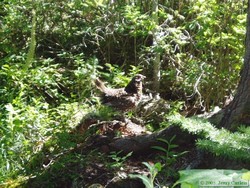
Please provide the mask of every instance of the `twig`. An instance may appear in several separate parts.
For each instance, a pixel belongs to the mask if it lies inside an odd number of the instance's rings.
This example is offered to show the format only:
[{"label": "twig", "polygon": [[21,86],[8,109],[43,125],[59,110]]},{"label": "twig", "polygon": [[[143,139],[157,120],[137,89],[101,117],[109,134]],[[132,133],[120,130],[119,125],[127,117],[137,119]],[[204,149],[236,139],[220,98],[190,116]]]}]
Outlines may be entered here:
[{"label": "twig", "polygon": [[198,86],[202,77],[204,74],[203,66],[205,63],[203,62],[200,66],[201,72],[200,76],[198,78],[195,83],[193,87],[194,91],[190,96],[187,96],[188,100],[189,100],[195,96],[196,93],[198,96],[199,102],[202,108],[204,108],[203,104],[202,97],[199,91]]}]

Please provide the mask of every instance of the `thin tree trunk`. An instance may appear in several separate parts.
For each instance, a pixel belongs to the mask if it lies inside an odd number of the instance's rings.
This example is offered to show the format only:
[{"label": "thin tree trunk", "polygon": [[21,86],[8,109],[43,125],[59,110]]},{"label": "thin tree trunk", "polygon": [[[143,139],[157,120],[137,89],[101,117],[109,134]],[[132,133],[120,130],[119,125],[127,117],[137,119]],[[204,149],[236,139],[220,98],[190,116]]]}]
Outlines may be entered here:
[{"label": "thin tree trunk", "polygon": [[[157,93],[159,93],[160,83],[160,79],[161,75],[160,72],[161,64],[160,57],[160,53],[156,51],[155,54],[153,62],[153,90]],[[158,16],[158,0],[154,0],[152,4],[152,9],[153,19],[157,27],[159,25]],[[158,28],[155,28],[153,32],[153,46],[156,47],[159,45],[158,38]]]},{"label": "thin tree trunk", "polygon": [[241,74],[241,78],[238,86],[236,95],[235,95],[234,99],[228,106],[225,110],[225,114],[220,123],[221,126],[226,128],[229,129],[234,130],[238,127],[236,126],[242,124],[250,125],[250,0],[248,0],[247,21],[246,43],[246,47],[243,68]]}]

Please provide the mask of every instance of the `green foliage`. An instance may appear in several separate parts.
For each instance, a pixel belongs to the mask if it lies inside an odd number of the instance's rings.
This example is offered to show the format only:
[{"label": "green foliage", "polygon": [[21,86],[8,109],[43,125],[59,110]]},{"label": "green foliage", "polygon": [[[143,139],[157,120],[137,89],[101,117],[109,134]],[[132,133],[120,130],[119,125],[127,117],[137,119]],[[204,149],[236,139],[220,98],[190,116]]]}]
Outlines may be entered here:
[{"label": "green foliage", "polygon": [[122,14],[126,20],[127,21],[124,25],[120,25],[122,26],[129,31],[129,35],[133,36],[134,37],[144,36],[148,36],[153,29],[155,29],[155,27],[157,27],[150,16],[146,14],[145,14],[139,10],[139,7],[128,5],[124,7],[124,11]]},{"label": "green foliage", "polygon": [[169,141],[163,138],[158,138],[157,140],[164,144],[166,146],[152,146],[152,148],[157,150],[163,153],[158,155],[163,165],[162,166],[162,173],[163,173],[165,178],[167,179],[171,176],[174,176],[175,170],[171,167],[177,160],[177,158],[187,153],[187,151],[181,152],[179,153],[173,150],[175,149],[179,146],[175,144],[173,144],[173,139],[174,141],[175,137],[174,135]]},{"label": "green foliage", "polygon": [[248,129],[240,128],[245,132],[231,132],[225,129],[219,129],[215,127],[210,123],[206,120],[201,119],[197,118],[186,118],[179,115],[176,115],[169,118],[172,123],[180,125],[183,129],[187,130],[191,133],[200,135],[203,137],[197,141],[197,146],[205,150],[209,151],[217,155],[224,156],[232,159],[249,161],[250,142]]},{"label": "green foliage", "polygon": [[[24,110],[19,110],[10,104],[5,107],[8,112],[6,122],[0,127],[6,127],[2,131],[3,135],[1,139],[2,167],[1,172],[9,172],[13,173],[19,170],[24,170],[25,166],[31,159],[35,155],[40,152],[44,145],[47,145],[50,152],[55,154],[61,150],[67,148],[72,147],[73,142],[70,143],[67,138],[65,133],[70,130],[69,126],[76,126],[79,120],[75,119],[71,115],[79,110],[77,103],[69,105],[62,105],[57,108],[53,109],[48,109],[48,107],[44,106],[44,103],[37,101],[36,106],[29,105],[22,108]],[[49,139],[52,135],[53,132],[53,142],[50,143]],[[40,105],[40,109],[38,108]],[[58,140],[60,140],[60,144]]]},{"label": "green foliage", "polygon": [[162,167],[161,163],[150,164],[146,162],[143,162],[144,165],[148,168],[149,172],[149,176],[144,175],[130,174],[129,177],[132,178],[137,178],[141,179],[146,188],[152,188],[156,187],[154,185],[154,181],[159,171],[160,172],[162,168]]},{"label": "green foliage", "polygon": [[[122,87],[126,86],[133,76],[134,76],[142,71],[142,67],[138,66],[137,67],[132,65],[130,66],[129,73],[128,75],[125,75],[125,72],[117,65],[115,65],[107,63],[105,64],[108,70],[108,72],[106,73],[104,72],[100,74],[104,77],[105,77],[105,80],[109,80],[112,83],[113,87]],[[130,79],[129,77],[130,75]]]},{"label": "green foliage", "polygon": [[118,152],[111,152],[109,156],[109,158],[110,158],[114,161],[110,163],[108,163],[108,167],[111,168],[117,168],[119,169],[123,167],[124,163],[127,159],[129,157],[132,155],[132,152],[129,153],[124,156],[120,156],[122,152],[123,151]]},{"label": "green foliage", "polygon": [[[29,45],[29,39],[30,33],[36,34],[37,47],[35,56],[55,59],[60,54],[69,52],[75,55],[83,52],[88,57],[97,57],[102,65],[108,64],[122,68],[125,73],[129,72],[131,65],[136,67],[139,65],[144,67],[144,71],[151,76],[153,53],[161,53],[162,69],[162,77],[161,84],[169,86],[160,88],[162,93],[175,97],[187,100],[187,96],[194,96],[189,100],[189,105],[200,107],[205,107],[207,111],[213,105],[223,105],[224,97],[230,95],[238,82],[238,76],[242,62],[244,44],[246,3],[234,0],[227,3],[215,0],[203,1],[191,1],[184,3],[172,1],[159,2],[159,9],[157,13],[151,11],[152,1],[146,4],[134,3],[99,1],[50,2],[46,0],[37,2],[21,1],[2,2],[4,8],[1,15],[2,20],[1,41],[1,57],[6,57],[10,54],[22,54],[27,52]],[[152,45],[152,33],[157,29],[157,45]],[[158,15],[159,25],[154,22],[152,15]],[[35,33],[31,23],[35,23],[37,30]],[[30,16],[33,10],[36,14],[36,22],[34,21],[35,16]],[[217,80],[216,85],[212,80]]]},{"label": "green foliage", "polygon": [[[53,59],[42,60],[36,61],[34,65],[27,70],[28,74],[24,70],[21,65],[25,62],[26,53],[21,56],[13,56],[10,61],[7,57],[6,62],[1,68],[0,75],[4,82],[0,87],[1,95],[0,97],[2,102],[0,106],[1,112],[0,130],[1,140],[1,144],[0,148],[1,152],[0,163],[1,163],[0,176],[0,182],[4,181],[5,177],[13,176],[17,173],[23,173],[27,170],[25,166],[36,154],[40,152],[44,145],[51,145],[49,151],[55,155],[63,149],[75,146],[77,144],[69,141],[65,133],[68,132],[78,124],[83,116],[85,114],[92,110],[92,106],[94,102],[91,91],[92,85],[91,81],[94,78],[98,63],[95,58],[91,58],[85,61],[81,55],[71,56],[71,67],[65,68],[60,64],[55,63]],[[49,139],[53,134],[54,141],[50,143]],[[85,104],[78,105],[82,100]]]},{"label": "green foliage", "polygon": [[[81,153],[74,151],[66,151],[56,156],[51,156],[50,161],[47,165],[43,165],[42,170],[38,169],[32,171],[34,178],[29,179],[25,184],[25,187],[59,187],[67,185],[71,185],[73,184],[78,187],[82,187],[86,185],[85,179],[87,179],[89,174],[84,174],[88,169],[90,172],[93,167],[92,164],[96,164],[97,165],[101,163],[103,164],[107,158],[102,154],[95,150],[93,150],[87,153]],[[44,161],[49,159],[43,159]]]},{"label": "green foliage", "polygon": [[[159,12],[152,12],[152,2],[144,3],[137,1],[103,1],[99,0],[77,1],[58,1],[2,0],[0,4],[0,102],[0,183],[19,175],[25,179],[25,174],[37,168],[47,174],[43,176],[46,185],[49,176],[42,167],[45,154],[53,158],[75,146],[80,142],[84,142],[89,133],[81,138],[72,138],[69,133],[71,129],[76,127],[84,115],[93,113],[106,119],[111,118],[111,110],[100,106],[97,99],[94,95],[92,81],[98,76],[104,77],[112,86],[119,87],[126,85],[132,76],[141,72],[147,76],[149,80],[152,76],[152,64],[155,53],[160,53],[162,65],[161,93],[164,98],[185,101],[191,106],[209,108],[214,105],[222,105],[224,98],[233,92],[238,81],[238,76],[242,61],[244,44],[246,3],[236,0],[225,2],[214,0],[203,1],[203,0],[183,2],[179,1],[159,1]],[[220,155],[231,152],[236,158],[250,159],[244,150],[249,151],[249,130],[242,128],[241,133],[231,133],[225,130],[219,130],[204,122],[189,122],[185,119],[181,119],[189,131],[204,134],[207,140],[198,140],[198,146],[211,150]],[[62,173],[66,163],[76,164],[80,156],[72,156],[68,155],[59,159],[53,167],[51,181]],[[183,104],[177,101],[170,112],[175,115]],[[153,45],[152,31],[156,31],[157,45]],[[118,164],[126,159],[113,156]],[[152,19],[158,15],[159,25]],[[85,165],[84,161],[80,161],[80,165]],[[73,177],[66,177],[73,181]],[[162,150],[168,151],[168,147]],[[222,139],[227,136],[228,140]],[[87,159],[89,155],[82,158]],[[150,173],[155,174],[156,170]],[[150,82],[147,87],[151,87]]]},{"label": "green foliage", "polygon": [[[249,171],[243,170],[221,170],[213,169],[211,170],[187,170],[179,171],[180,175],[180,176],[179,180],[172,186],[174,187],[180,183],[182,188],[197,188],[203,186],[230,186],[235,185],[235,187],[237,187],[241,185],[244,185],[241,187],[248,185],[247,179],[245,178]],[[237,183],[245,183],[243,184],[238,184],[237,186]],[[222,183],[228,183],[226,184],[220,184]]]},{"label": "green foliage", "polygon": [[173,136],[169,141],[163,138],[158,138],[156,139],[166,145],[166,147],[158,146],[152,146],[152,148],[157,150],[163,152],[163,155],[160,155],[160,159],[163,161],[164,165],[165,166],[169,166],[175,163],[177,159],[177,158],[186,153],[187,152],[184,152],[178,153],[173,150],[179,146],[177,145],[172,143],[175,138],[175,136]]},{"label": "green foliage", "polygon": [[[180,95],[180,87],[187,96],[194,94],[189,102],[196,107],[203,106],[208,110],[211,105],[221,105],[224,97],[231,94],[234,89],[238,79],[238,74],[242,63],[242,59],[244,51],[244,43],[243,39],[245,34],[245,21],[246,21],[244,12],[246,7],[240,1],[230,1],[230,3],[225,3],[213,0],[207,1],[190,1],[184,5],[170,6],[169,10],[165,10],[165,15],[167,12],[170,16],[166,29],[172,29],[173,33],[172,40],[169,35],[163,35],[169,37],[172,42],[166,43],[173,47],[167,47],[168,51],[163,54],[167,56],[165,61],[168,65],[165,70],[162,70],[164,83],[169,86],[172,94]],[[177,11],[178,7],[181,11]],[[233,10],[229,7],[234,7]],[[213,83],[216,79],[216,84]]]}]

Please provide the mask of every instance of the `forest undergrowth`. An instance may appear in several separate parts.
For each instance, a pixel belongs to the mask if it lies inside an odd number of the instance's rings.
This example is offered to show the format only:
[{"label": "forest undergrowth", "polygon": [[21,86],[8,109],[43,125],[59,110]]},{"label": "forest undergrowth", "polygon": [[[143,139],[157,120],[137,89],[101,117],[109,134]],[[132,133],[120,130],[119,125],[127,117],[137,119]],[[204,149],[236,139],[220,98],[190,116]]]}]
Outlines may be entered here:
[{"label": "forest undergrowth", "polygon": [[[184,1],[182,0],[156,1],[101,1],[97,0],[79,1],[56,1],[2,0],[0,4],[0,81],[0,187],[80,187],[103,182],[111,186],[117,176],[120,179],[136,177],[151,186],[156,184],[160,187],[172,185],[178,178],[177,170],[181,170],[184,165],[182,161],[191,158],[198,148],[214,155],[245,163],[249,160],[249,129],[243,125],[234,133],[217,127],[203,119],[185,118],[192,116],[211,112],[216,107],[223,108],[230,102],[237,86],[243,61],[246,15],[246,1],[231,0],[227,1],[210,0]],[[111,87],[124,87],[137,72],[147,76],[144,84],[143,94],[148,97],[159,95],[162,101],[150,113],[128,112],[127,118],[138,117],[143,120],[143,127],[152,133],[162,130],[172,125],[178,126],[199,137],[191,152],[174,144],[170,138],[163,138],[164,147],[158,147],[155,152],[137,157],[133,154],[124,154],[119,151],[106,153],[105,147],[89,148],[95,136],[102,135],[103,128],[92,126],[88,129],[78,130],[79,125],[85,120],[91,120],[88,125],[99,124],[95,121],[114,121],[117,113],[101,105],[93,80],[99,77]],[[154,63],[159,58],[160,89],[154,92]],[[111,134],[118,138],[122,136],[123,131],[116,131]]]}]

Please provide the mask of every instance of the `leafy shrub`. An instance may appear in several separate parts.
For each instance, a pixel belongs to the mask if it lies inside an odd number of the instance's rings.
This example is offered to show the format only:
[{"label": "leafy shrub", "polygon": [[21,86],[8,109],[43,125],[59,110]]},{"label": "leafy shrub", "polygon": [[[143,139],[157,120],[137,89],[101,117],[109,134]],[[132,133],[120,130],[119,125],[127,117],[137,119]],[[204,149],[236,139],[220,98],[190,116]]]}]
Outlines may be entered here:
[{"label": "leafy shrub", "polygon": [[[104,77],[110,83],[115,86],[124,86],[133,74],[143,71],[150,81],[152,74],[152,63],[155,53],[160,53],[162,65],[161,94],[165,99],[184,100],[192,107],[203,107],[207,110],[214,105],[223,105],[224,97],[233,93],[238,80],[238,74],[242,63],[245,26],[246,1],[242,2],[234,0],[227,3],[215,0],[203,1],[163,1],[158,3],[159,9],[157,13],[152,10],[152,2],[147,3],[118,1],[113,2],[92,0],[86,1],[30,1],[2,0],[0,4],[0,78],[1,82],[0,89],[0,152],[0,183],[8,177],[15,176],[17,171],[25,172],[25,164],[47,144],[50,152],[54,154],[75,144],[68,141],[67,132],[76,125],[82,115],[95,109],[96,100],[93,96],[91,80],[97,75]],[[223,134],[229,137],[237,136],[239,142],[245,142],[244,133],[234,134],[221,130],[217,130],[206,124],[203,128],[190,128],[193,132],[208,128],[207,133],[208,140],[228,147],[233,142],[230,138],[227,143],[214,139],[208,130],[215,131],[218,137]],[[208,148],[220,154],[221,150],[215,147],[211,148],[211,143],[199,141],[201,147]],[[153,46],[152,31],[157,30],[158,44]],[[159,25],[154,22],[152,15],[158,15]],[[246,156],[242,148],[240,158]],[[54,141],[49,140],[55,134]],[[234,147],[241,146],[237,143]]]}]

